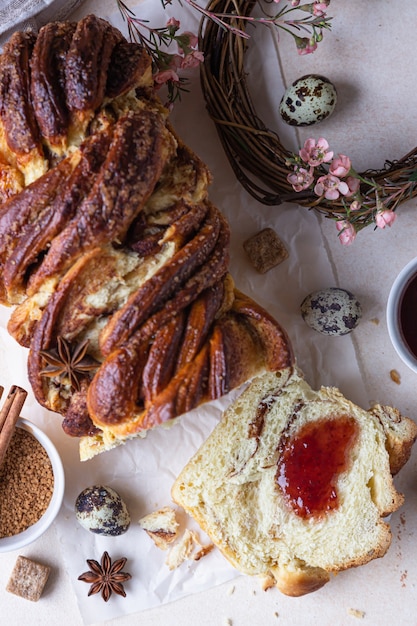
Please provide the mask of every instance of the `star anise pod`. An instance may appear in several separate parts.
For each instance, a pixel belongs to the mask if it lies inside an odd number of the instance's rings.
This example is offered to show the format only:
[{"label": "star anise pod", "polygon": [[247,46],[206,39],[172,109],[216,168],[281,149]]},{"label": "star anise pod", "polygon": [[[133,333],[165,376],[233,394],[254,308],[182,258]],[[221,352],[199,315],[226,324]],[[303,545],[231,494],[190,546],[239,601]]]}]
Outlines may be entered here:
[{"label": "star anise pod", "polygon": [[80,381],[89,371],[94,371],[98,368],[99,364],[96,360],[87,355],[89,341],[85,340],[72,350],[70,343],[62,337],[58,335],[57,342],[57,347],[48,351],[41,351],[40,354],[47,363],[47,367],[40,371],[41,376],[46,376],[52,378],[67,378],[74,389],[78,391],[81,389]]},{"label": "star anise pod", "polygon": [[127,558],[120,558],[113,563],[106,550],[102,556],[100,565],[96,560],[90,559],[86,561],[91,570],[79,575],[78,580],[91,584],[88,596],[101,592],[102,597],[106,603],[111,596],[113,592],[126,598],[126,593],[122,584],[131,578],[131,574],[121,571],[125,565]]}]

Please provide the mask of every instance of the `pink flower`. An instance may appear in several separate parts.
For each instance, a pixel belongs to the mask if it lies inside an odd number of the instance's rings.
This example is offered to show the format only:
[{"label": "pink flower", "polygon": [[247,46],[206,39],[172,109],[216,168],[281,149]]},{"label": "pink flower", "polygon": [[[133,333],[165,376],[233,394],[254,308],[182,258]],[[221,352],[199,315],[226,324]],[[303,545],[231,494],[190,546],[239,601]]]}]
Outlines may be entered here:
[{"label": "pink flower", "polygon": [[325,2],[315,1],[313,7],[313,14],[317,16],[325,16],[327,7],[329,5]]},{"label": "pink flower", "polygon": [[174,34],[180,27],[180,21],[176,19],[173,17],[171,17],[167,22],[166,27],[172,30],[173,30]]},{"label": "pink flower", "polygon": [[171,54],[173,55],[167,55],[167,57],[169,56],[169,61],[168,65],[169,69],[171,69],[176,70],[180,68],[183,61],[183,57],[177,54]]},{"label": "pink flower", "polygon": [[348,245],[352,244],[356,237],[356,232],[355,228],[351,223],[346,220],[340,220],[336,222],[336,228],[339,233],[339,239],[342,245]]},{"label": "pink flower", "polygon": [[319,138],[317,142],[311,137],[304,142],[304,147],[299,150],[299,155],[303,161],[309,165],[314,167],[330,161],[333,157],[333,152],[328,150],[329,145],[325,138]]},{"label": "pink flower", "polygon": [[294,35],[294,39],[296,44],[297,50],[299,55],[304,55],[309,54],[313,52],[317,49],[317,44],[316,40],[312,37],[313,38],[301,38]]},{"label": "pink flower", "polygon": [[187,54],[190,48],[193,49],[198,46],[198,37],[192,33],[187,31],[181,34],[176,40],[178,45],[178,49],[181,54]]},{"label": "pink flower", "polygon": [[349,192],[348,185],[337,177],[330,174],[318,178],[317,182],[314,188],[314,192],[319,196],[323,196],[329,200],[335,200],[339,198],[340,194],[345,195]]},{"label": "pink flower", "polygon": [[349,172],[351,168],[351,163],[350,158],[344,155],[340,154],[339,153],[338,157],[333,160],[329,168],[329,172],[334,175],[342,178],[346,176]]},{"label": "pink flower", "polygon": [[176,83],[179,83],[179,77],[176,72],[172,69],[171,69],[160,71],[154,75],[154,80],[157,86],[159,86],[167,82],[172,81]]},{"label": "pink flower", "polygon": [[181,64],[181,69],[197,67],[200,63],[204,62],[204,53],[196,50],[194,50],[188,54],[183,57]]},{"label": "pink flower", "polygon": [[387,226],[391,227],[395,220],[396,220],[397,216],[392,210],[386,210],[378,211],[375,217],[375,221],[378,227],[383,229]]},{"label": "pink flower", "polygon": [[358,191],[360,186],[360,182],[359,179],[352,177],[348,177],[346,180],[347,186],[348,184],[349,192],[345,194],[348,198],[349,197],[353,195]]},{"label": "pink flower", "polygon": [[287,178],[288,181],[296,192],[299,192],[308,188],[312,183],[314,179],[312,167],[308,170],[304,168],[296,166],[294,172],[288,175]]},{"label": "pink flower", "polygon": [[[361,208],[361,204],[358,200],[354,200],[350,205],[350,210],[352,211],[356,211],[360,209]],[[349,195],[348,193],[347,195]]]}]

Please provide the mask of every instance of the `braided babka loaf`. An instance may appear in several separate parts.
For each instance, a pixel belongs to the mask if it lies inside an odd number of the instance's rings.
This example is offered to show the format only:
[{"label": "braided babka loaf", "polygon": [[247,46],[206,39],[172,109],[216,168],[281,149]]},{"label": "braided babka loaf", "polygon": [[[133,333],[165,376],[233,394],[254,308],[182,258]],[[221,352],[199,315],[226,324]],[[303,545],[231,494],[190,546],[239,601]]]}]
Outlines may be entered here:
[{"label": "braided babka loaf", "polygon": [[80,437],[80,456],[84,460],[231,390],[261,372],[291,366],[294,357],[286,333],[265,310],[237,290],[229,273],[229,227],[220,211],[210,203],[207,190],[212,178],[205,165],[176,135],[169,123],[168,113],[154,92],[151,59],[141,45],[127,41],[117,29],[92,14],[77,23],[49,23],[37,34],[16,32],[5,46],[0,61],[0,303],[13,307],[8,326],[9,333],[23,346],[29,348],[28,373],[34,393],[40,404],[63,416],[63,428],[68,435]]}]

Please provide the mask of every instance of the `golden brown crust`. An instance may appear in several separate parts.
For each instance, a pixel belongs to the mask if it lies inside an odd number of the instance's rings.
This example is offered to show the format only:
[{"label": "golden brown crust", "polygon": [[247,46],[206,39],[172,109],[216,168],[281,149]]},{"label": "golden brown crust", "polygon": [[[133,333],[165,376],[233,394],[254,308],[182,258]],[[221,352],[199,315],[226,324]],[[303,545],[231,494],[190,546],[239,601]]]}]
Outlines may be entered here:
[{"label": "golden brown crust", "polygon": [[36,36],[32,33],[18,33],[14,34],[6,45],[0,59],[0,153],[6,159],[8,164],[16,168],[23,173],[26,184],[30,183],[40,174],[47,170],[47,164],[41,143],[39,130],[31,103],[30,90],[30,58]]},{"label": "golden brown crust", "polygon": [[31,277],[28,284],[28,294],[34,293],[42,282],[49,278],[62,274],[82,253],[104,242],[122,242],[131,223],[142,209],[146,201],[151,194],[174,147],[160,117],[148,111],[127,114],[116,123],[106,158],[102,165],[89,194],[78,206],[75,216],[59,234],[54,237],[47,254],[38,269]]},{"label": "golden brown crust", "polygon": [[69,122],[69,112],[66,105],[65,90],[65,67],[66,55],[70,46],[75,29],[77,24],[67,22],[63,23],[55,22],[48,24],[41,28],[36,40],[30,62],[31,76],[31,94],[34,112],[41,133],[49,148],[54,149],[61,153],[66,146],[67,133]]},{"label": "golden brown crust", "polygon": [[69,404],[65,409],[65,416],[62,423],[62,427],[65,433],[72,437],[92,436],[97,435],[100,431],[93,423],[91,419],[87,403],[87,392],[86,385],[83,385],[81,391],[74,392],[71,398]]},{"label": "golden brown crust", "polygon": [[221,312],[221,308],[227,295],[227,276],[226,279],[219,281],[212,286],[203,291],[193,303],[188,314],[188,319],[184,331],[180,348],[177,355],[175,371],[178,372],[197,355],[209,336],[210,330]]},{"label": "golden brown crust", "polygon": [[116,44],[123,39],[121,33],[104,20],[93,15],[89,15],[77,24],[66,58],[65,67],[65,90],[68,109],[72,111],[95,111],[103,101],[107,80],[107,72],[113,50]]},{"label": "golden brown crust", "polygon": [[[56,346],[57,338],[57,327],[59,330],[61,317],[66,315],[66,307],[71,297],[71,288],[75,285],[76,289],[85,277],[85,269],[90,263],[95,261],[100,253],[100,249],[93,249],[76,263],[61,282],[58,289],[54,291],[39,320],[32,330],[28,360],[28,373],[30,382],[36,398],[40,404],[52,409],[50,397],[50,388],[48,379],[40,374],[45,365],[42,359],[42,351],[48,351]],[[70,399],[68,394],[62,395],[56,392],[56,385],[52,385],[54,403],[53,410],[65,411]],[[63,338],[67,338],[66,334],[62,333]]]},{"label": "golden brown crust", "polygon": [[[165,325],[148,323],[148,332],[143,329],[131,335],[130,339],[108,356],[92,381],[88,393],[88,403],[93,421],[99,426],[104,427],[111,425],[113,432],[120,436],[129,436],[172,419],[204,402],[217,398],[240,385],[265,367],[266,351],[247,328],[246,322],[231,310],[204,328],[206,320],[204,316],[194,319],[197,325],[190,325],[193,318],[175,317],[167,319]],[[186,349],[187,359],[178,360],[184,365],[174,368],[178,357],[181,338],[192,331],[200,338],[193,347]],[[203,293],[196,306],[200,312],[204,309],[204,300],[212,295],[211,289],[209,293]],[[282,332],[277,325],[277,340],[281,340]],[[291,362],[291,352],[287,351],[287,363]],[[157,333],[149,332],[150,326]],[[212,310],[211,319],[215,318]]]},{"label": "golden brown crust", "polygon": [[291,343],[285,330],[278,324],[276,320],[254,301],[243,293],[237,291],[235,301],[233,307],[237,314],[246,319],[251,326],[254,333],[256,333],[257,339],[263,347],[266,355],[266,365],[267,369],[274,371],[287,368],[293,363],[294,357]]},{"label": "golden brown crust", "polygon": [[275,580],[276,587],[284,594],[293,597],[299,597],[316,591],[325,585],[330,579],[329,573],[321,568],[309,567],[297,567],[292,564],[291,570],[285,567],[279,567],[271,568],[271,572]]},{"label": "golden brown crust", "polygon": [[[12,250],[8,247],[7,256],[3,262],[3,279],[11,301],[14,293],[20,294],[26,290],[27,273],[30,266],[34,266],[45,254],[54,238],[65,228],[76,212],[79,204],[88,194],[103,162],[111,141],[111,132],[107,130],[86,139],[76,155],[69,157],[50,172],[57,172],[64,168],[65,179],[56,184],[52,180],[52,190],[55,195],[49,199],[45,205],[39,208],[36,217],[37,228],[33,228],[34,219],[19,225],[20,233]],[[47,173],[32,185],[42,185],[48,174]]]},{"label": "golden brown crust", "polygon": [[125,428],[115,429],[119,434],[131,434],[157,426],[181,415],[208,400],[206,393],[206,383],[208,374],[209,362],[208,347],[205,343],[201,350],[192,361],[173,377],[165,388],[137,418],[136,423],[126,424]]},{"label": "golden brown crust", "polygon": [[29,154],[34,150],[40,150],[40,137],[30,100],[30,72],[29,63],[36,36],[32,32],[26,33],[16,32],[5,46],[0,59],[0,70],[2,77],[0,89],[0,106],[1,118],[7,145],[10,151],[18,157]]},{"label": "golden brown crust", "polygon": [[176,368],[176,358],[183,338],[185,321],[185,311],[181,311],[175,315],[163,326],[156,332],[149,350],[146,363],[143,369],[139,397],[145,406],[150,406],[158,395],[166,388],[173,376]]},{"label": "golden brown crust", "polygon": [[409,460],[417,435],[416,431],[413,436],[413,439],[407,442],[397,441],[388,437],[388,448],[390,459],[390,465],[392,474],[396,475]]},{"label": "golden brown crust", "polygon": [[[20,245],[20,237],[25,229],[33,230],[33,225],[41,213],[46,210],[56,197],[58,190],[72,170],[73,166],[70,160],[64,160],[57,167],[49,171],[30,185],[24,188],[21,193],[15,195],[2,205],[0,215],[0,262],[4,268],[16,247]],[[10,303],[14,303],[13,294],[11,294]]]},{"label": "golden brown crust", "polygon": [[411,420],[404,420],[398,410],[392,407],[379,405],[377,404],[371,410],[372,414],[376,416],[380,421],[386,436],[386,447],[389,455],[391,475],[396,475],[409,459],[411,454],[412,448],[417,437],[417,424]]},{"label": "golden brown crust", "polygon": [[11,165],[4,159],[0,157],[0,205],[7,201],[7,200],[21,191],[25,185],[24,176],[17,168]]},{"label": "golden brown crust", "polygon": [[141,47],[134,43],[128,42],[121,40],[116,45],[113,50],[108,70],[105,92],[106,97],[112,99],[124,94],[134,88],[143,90],[152,86],[152,63],[149,54]]},{"label": "golden brown crust", "polygon": [[141,378],[147,355],[148,343],[135,336],[126,344],[113,352],[108,356],[91,383],[88,393],[88,402],[90,414],[95,424],[99,426],[117,425],[126,422],[135,412],[136,403]]},{"label": "golden brown crust", "polygon": [[[177,295],[176,299],[182,308],[189,304],[193,296],[186,297],[187,282],[195,277],[200,267],[207,263],[218,241],[222,227],[226,228],[225,223],[220,214],[214,207],[210,207],[205,220],[193,238],[182,247],[170,261],[135,293],[118,313],[114,315],[102,334],[101,339],[101,351],[106,355],[129,339],[134,332],[152,315],[162,308],[166,301]],[[194,280],[195,289],[193,295],[209,285]],[[181,300],[178,296],[179,291],[181,295]]]}]

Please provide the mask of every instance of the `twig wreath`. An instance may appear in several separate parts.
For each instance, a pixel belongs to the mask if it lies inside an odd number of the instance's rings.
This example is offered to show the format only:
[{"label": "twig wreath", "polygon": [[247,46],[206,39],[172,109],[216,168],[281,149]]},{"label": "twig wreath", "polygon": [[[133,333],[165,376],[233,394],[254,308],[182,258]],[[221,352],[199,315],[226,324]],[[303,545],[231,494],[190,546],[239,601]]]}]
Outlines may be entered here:
[{"label": "twig wreath", "polygon": [[[296,156],[284,146],[278,134],[267,128],[256,113],[247,84],[244,62],[248,47],[248,39],[241,37],[212,20],[203,17],[200,26],[199,39],[205,62],[201,66],[201,83],[208,111],[215,124],[223,147],[236,176],[245,189],[258,201],[266,205],[278,205],[287,201],[312,209],[335,221],[342,244],[352,243],[357,232],[369,225],[384,227],[394,222],[394,213],[401,203],[417,195],[417,147],[397,161],[386,161],[383,169],[358,173],[353,170],[349,158],[341,155],[331,163],[332,154],[325,139],[309,140]],[[223,14],[235,13],[239,17],[229,19],[235,28],[245,31],[249,22],[245,18],[250,17],[258,0],[211,0],[206,7],[208,11]]]},{"label": "twig wreath", "polygon": [[[312,209],[335,221],[340,241],[345,245],[353,242],[358,232],[368,225],[383,228],[394,223],[397,209],[402,203],[417,195],[417,147],[400,159],[393,161],[386,160],[383,169],[355,172],[348,156],[341,154],[334,156],[325,138],[309,138],[296,155],[284,146],[277,132],[268,128],[256,112],[246,78],[245,63],[249,40],[248,25],[256,23],[280,29],[293,37],[299,54],[312,54],[323,37],[323,31],[332,26],[326,12],[331,0],[292,0],[281,4],[281,0],[210,0],[205,8],[194,0],[160,0],[164,9],[176,1],[179,5],[186,4],[201,14],[198,37],[190,32],[180,32],[180,21],[171,17],[163,27],[153,28],[145,20],[138,18],[123,0],[115,0],[128,27],[130,38],[143,44],[152,56],[156,89],[164,85],[168,88],[167,106],[172,107],[186,89],[186,80],[181,75],[182,70],[200,66],[201,84],[208,111],[215,125],[224,150],[237,178],[250,195],[264,205],[277,206],[285,202],[293,203]],[[261,11],[261,17],[252,15],[257,5]],[[170,52],[171,43],[176,46],[176,52]]]}]

